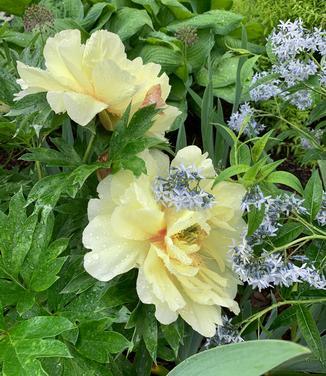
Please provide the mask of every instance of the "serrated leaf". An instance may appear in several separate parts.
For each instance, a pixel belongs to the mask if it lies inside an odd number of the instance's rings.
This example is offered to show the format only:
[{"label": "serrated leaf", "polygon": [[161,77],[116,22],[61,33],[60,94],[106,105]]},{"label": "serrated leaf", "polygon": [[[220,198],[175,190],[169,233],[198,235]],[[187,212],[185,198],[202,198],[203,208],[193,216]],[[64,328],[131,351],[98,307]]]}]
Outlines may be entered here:
[{"label": "serrated leaf", "polygon": [[14,376],[47,375],[43,369],[40,362],[36,358],[49,357],[71,357],[68,348],[60,341],[53,339],[42,339],[56,336],[64,331],[71,330],[74,326],[70,321],[62,317],[39,316],[21,322],[16,325],[0,339],[0,360],[3,364],[3,373],[8,376]]},{"label": "serrated leaf", "polygon": [[310,216],[311,220],[314,220],[320,208],[323,196],[323,189],[321,179],[320,179],[318,171],[317,170],[312,173],[312,175],[306,185],[304,192],[305,203],[305,207],[307,208],[310,213]]},{"label": "serrated leaf", "polygon": [[13,196],[9,205],[9,214],[7,216],[2,213],[0,215],[0,239],[2,259],[2,267],[8,271],[10,271],[10,274],[17,277],[21,267],[32,243],[33,235],[37,221],[37,215],[33,214],[28,217],[27,218],[25,206],[26,203],[21,190]]},{"label": "serrated leaf", "polygon": [[296,311],[297,319],[299,328],[310,349],[311,349],[316,358],[322,363],[325,364],[326,358],[325,353],[319,332],[315,321],[307,307],[303,305],[298,305]]},{"label": "serrated leaf", "polygon": [[35,338],[46,338],[56,336],[60,334],[65,331],[73,329],[74,325],[67,319],[63,317],[47,316],[40,316],[25,320],[19,323],[10,330],[10,334],[11,338],[15,339],[26,338],[30,339]]},{"label": "serrated leaf", "polygon": [[128,322],[125,328],[135,328],[133,338],[136,343],[142,338],[144,341],[146,348],[154,362],[156,361],[158,338],[157,321],[154,315],[155,308],[151,305],[146,305],[139,303],[135,309],[131,314]]},{"label": "serrated leaf", "polygon": [[130,346],[129,341],[121,334],[107,329],[107,319],[104,319],[95,321],[89,321],[81,324],[79,328],[79,336],[76,347],[81,354],[88,358],[104,364],[108,361],[109,355],[123,351]]}]

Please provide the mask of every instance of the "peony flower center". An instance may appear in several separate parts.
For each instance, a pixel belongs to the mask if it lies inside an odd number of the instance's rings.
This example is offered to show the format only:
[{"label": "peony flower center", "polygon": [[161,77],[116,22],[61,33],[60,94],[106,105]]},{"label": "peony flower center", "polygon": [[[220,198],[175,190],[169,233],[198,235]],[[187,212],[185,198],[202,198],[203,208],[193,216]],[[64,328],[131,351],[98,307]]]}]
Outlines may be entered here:
[{"label": "peony flower center", "polygon": [[195,224],[185,229],[174,235],[173,235],[172,239],[177,242],[180,242],[185,243],[189,245],[195,244],[199,245],[203,239],[207,236],[207,234],[199,225]]}]

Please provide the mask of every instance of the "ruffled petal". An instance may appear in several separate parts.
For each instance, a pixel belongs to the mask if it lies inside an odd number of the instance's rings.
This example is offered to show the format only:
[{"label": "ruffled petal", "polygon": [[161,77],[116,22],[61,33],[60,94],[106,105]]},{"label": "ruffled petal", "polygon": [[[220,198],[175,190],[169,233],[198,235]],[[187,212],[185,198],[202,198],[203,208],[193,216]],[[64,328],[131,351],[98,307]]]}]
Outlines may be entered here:
[{"label": "ruffled petal", "polygon": [[65,30],[58,33],[53,37],[48,38],[43,51],[45,59],[45,64],[49,72],[61,82],[65,82],[65,85],[69,87],[72,90],[85,93],[91,89],[90,84],[82,70],[82,59],[84,47],[81,43],[81,36],[79,30]]},{"label": "ruffled petal", "polygon": [[125,52],[125,48],[121,40],[118,35],[108,31],[104,30],[100,30],[93,33],[86,43],[83,56],[83,66],[88,69],[92,70],[94,66],[104,61],[111,60],[120,65],[124,63],[127,58]]},{"label": "ruffled petal", "polygon": [[171,165],[176,167],[182,164],[187,167],[194,166],[198,169],[200,169],[200,173],[205,177],[212,178],[216,175],[211,158],[207,158],[208,153],[202,154],[201,149],[194,145],[191,145],[179,150],[175,158],[172,160]]}]

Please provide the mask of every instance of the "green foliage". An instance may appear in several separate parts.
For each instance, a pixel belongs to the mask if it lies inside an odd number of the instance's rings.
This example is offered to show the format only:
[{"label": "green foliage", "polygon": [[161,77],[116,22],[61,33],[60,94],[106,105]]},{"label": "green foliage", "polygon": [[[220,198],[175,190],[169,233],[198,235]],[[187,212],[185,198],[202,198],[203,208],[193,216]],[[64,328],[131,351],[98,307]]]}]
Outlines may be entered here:
[{"label": "green foliage", "polygon": [[240,368],[242,376],[259,376],[277,366],[285,361],[297,356],[307,354],[307,349],[301,346],[289,342],[281,341],[265,341],[261,340],[223,346],[197,354],[188,359],[179,365],[167,375],[172,376],[181,376],[185,375],[189,376],[196,375],[204,370],[208,376],[216,375],[216,371],[220,376],[238,376]]}]

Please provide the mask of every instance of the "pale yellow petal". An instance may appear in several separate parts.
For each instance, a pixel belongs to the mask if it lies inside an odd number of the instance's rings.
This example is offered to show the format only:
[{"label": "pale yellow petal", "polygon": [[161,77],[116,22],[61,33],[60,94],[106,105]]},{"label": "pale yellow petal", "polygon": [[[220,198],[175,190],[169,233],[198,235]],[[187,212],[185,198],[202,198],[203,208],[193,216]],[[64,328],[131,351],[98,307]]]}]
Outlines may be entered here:
[{"label": "pale yellow petal", "polygon": [[190,299],[187,299],[187,303],[185,307],[179,311],[182,318],[196,331],[202,335],[206,337],[212,337],[216,332],[216,325],[222,325],[221,309],[217,306],[209,305],[202,305],[194,302]]},{"label": "pale yellow petal", "polygon": [[160,323],[167,325],[173,322],[177,319],[178,315],[176,311],[171,310],[166,302],[160,301],[154,294],[150,284],[147,280],[143,268],[140,268],[138,273],[137,282],[137,293],[141,301],[146,304],[154,304],[156,309],[155,312],[155,316]]},{"label": "pale yellow petal", "polygon": [[156,250],[158,249],[152,244],[144,262],[143,268],[145,277],[148,283],[150,284],[152,292],[159,301],[167,303],[171,311],[175,311],[183,307],[185,304],[183,297],[175,284],[173,280],[173,276],[166,270],[162,261],[158,256]]},{"label": "pale yellow petal", "polygon": [[191,145],[179,150],[176,156],[171,163],[171,165],[176,167],[180,165],[184,165],[186,167],[193,166],[200,170],[201,175],[205,177],[212,178],[216,175],[213,165],[212,160],[209,158],[207,153],[202,154],[201,149],[194,145]]},{"label": "pale yellow petal", "polygon": [[237,183],[225,182],[220,182],[214,187],[212,192],[215,197],[217,202],[217,206],[229,207],[235,209],[233,210],[239,211],[240,209],[241,203],[246,191],[243,185]]},{"label": "pale yellow petal", "polygon": [[181,113],[176,107],[168,105],[164,108],[162,112],[161,112],[155,116],[153,125],[147,133],[149,137],[150,136],[156,137],[164,139],[164,135],[166,131],[168,131],[174,122],[175,120]]},{"label": "pale yellow petal", "polygon": [[140,240],[145,240],[149,239],[161,230],[164,225],[164,214],[160,210],[151,208],[136,208],[129,205],[122,205],[115,208],[112,214],[112,220],[114,224],[115,230],[119,235],[127,239]]},{"label": "pale yellow petal", "polygon": [[90,122],[95,116],[97,114],[106,108],[107,108],[107,104],[99,101],[90,96],[82,94],[71,92],[65,92],[63,96],[64,105],[70,118],[74,121],[80,125],[84,126]]},{"label": "pale yellow petal", "polygon": [[53,37],[48,38],[43,51],[45,59],[45,64],[49,72],[61,82],[64,82],[66,86],[72,90],[85,93],[92,89],[91,88],[90,84],[82,70],[82,59],[84,47],[81,43],[80,30],[65,30],[58,33]]},{"label": "pale yellow petal", "polygon": [[83,60],[83,65],[90,70],[92,70],[94,66],[105,61],[111,60],[120,65],[126,60],[125,48],[121,40],[118,35],[113,33],[106,30],[100,30],[93,33],[86,43],[84,51]]},{"label": "pale yellow petal", "polygon": [[131,101],[132,97],[136,90],[135,80],[133,76],[126,71],[122,69],[112,60],[108,60],[97,64],[92,71],[92,81],[96,96],[100,100],[107,103],[109,111],[115,114],[120,115],[124,112],[126,108]]},{"label": "pale yellow petal", "polygon": [[48,91],[47,95],[46,96],[48,102],[52,110],[57,114],[66,112],[66,107],[64,101],[64,94],[61,90],[61,92],[55,91]]},{"label": "pale yellow petal", "polygon": [[29,88],[34,90],[34,92],[53,91],[59,91],[64,90],[65,87],[55,79],[47,72],[39,68],[31,67],[24,64],[18,61],[17,64],[17,69],[19,74],[21,78],[18,82],[21,86],[23,90]]},{"label": "pale yellow petal", "polygon": [[97,216],[88,224],[83,233],[83,243],[86,248],[92,249],[92,251],[86,254],[84,258],[84,266],[87,272],[95,278],[102,281],[109,281],[117,275],[124,273],[137,266],[147,250],[148,246],[142,242],[136,242],[121,238],[115,233],[109,216]]}]

